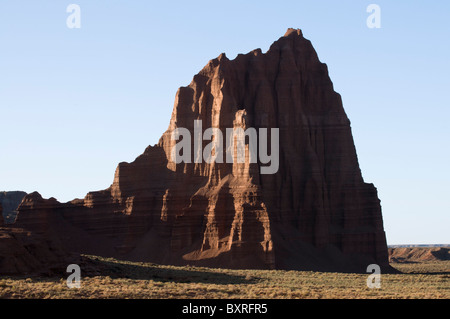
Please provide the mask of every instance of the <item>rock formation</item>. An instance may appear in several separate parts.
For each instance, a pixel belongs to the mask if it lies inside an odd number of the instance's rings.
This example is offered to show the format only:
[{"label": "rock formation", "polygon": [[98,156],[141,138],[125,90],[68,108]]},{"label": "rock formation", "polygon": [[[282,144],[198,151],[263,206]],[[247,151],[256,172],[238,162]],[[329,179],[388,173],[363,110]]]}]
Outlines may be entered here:
[{"label": "rock formation", "polygon": [[3,217],[6,223],[10,223],[14,222],[16,216],[17,210],[18,207],[22,200],[27,194],[26,192],[18,191],[8,191],[10,192],[3,191],[5,192],[0,192],[0,204],[2,204],[3,208]]},{"label": "rock formation", "polygon": [[44,236],[35,234],[20,228],[8,227],[0,227],[0,275],[42,275],[65,274],[66,267],[70,264],[80,262],[80,257],[75,254],[69,254],[58,241],[50,240]]},{"label": "rock formation", "polygon": [[441,261],[450,260],[450,247],[400,247],[396,248],[388,248],[390,262],[405,263],[409,263],[429,261]]},{"label": "rock formation", "polygon": [[[212,60],[195,76],[189,85],[178,90],[169,127],[156,145],[150,146],[133,163],[119,163],[112,184],[107,190],[88,193],[85,198],[62,204],[53,199],[45,200],[37,193],[27,195],[20,206],[16,225],[26,229],[59,240],[71,251],[167,264],[186,264],[233,268],[262,268],[328,270],[365,272],[368,264],[375,263],[388,268],[388,256],[380,204],[374,185],[365,183],[361,175],[350,126],[339,94],[335,92],[325,64],[321,63],[309,40],[305,39],[300,30],[290,29],[264,53],[258,49],[230,60],[223,54]],[[202,120],[203,131],[211,126],[225,132],[227,128],[279,128],[279,170],[274,174],[261,174],[262,162],[250,163],[247,155],[245,163],[173,163],[171,153],[177,141],[170,138],[176,128],[187,128],[193,137],[195,120]],[[203,141],[202,150],[210,141]]]},{"label": "rock formation", "polygon": [[4,225],[2,215],[2,206],[0,202],[0,275],[51,275],[57,273],[61,274],[65,272],[67,265],[79,262],[81,257],[75,254],[69,254],[64,248],[58,240],[50,239],[44,235],[40,235],[20,228]]}]

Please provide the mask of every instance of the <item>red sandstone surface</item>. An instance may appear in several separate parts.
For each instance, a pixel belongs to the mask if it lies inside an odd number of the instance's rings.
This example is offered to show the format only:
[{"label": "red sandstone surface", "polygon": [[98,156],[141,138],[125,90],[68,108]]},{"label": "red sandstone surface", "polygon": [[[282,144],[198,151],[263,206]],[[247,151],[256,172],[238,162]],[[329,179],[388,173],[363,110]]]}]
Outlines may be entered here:
[{"label": "red sandstone surface", "polygon": [[[255,268],[346,271],[365,272],[368,264],[375,263],[388,268],[388,254],[379,199],[375,186],[364,182],[359,166],[349,120],[343,108],[340,95],[334,91],[326,65],[320,62],[311,42],[304,38],[300,30],[289,29],[287,33],[273,44],[265,54],[258,49],[230,60],[223,54],[212,60],[195,76],[189,85],[178,90],[169,126],[157,145],[150,146],[133,163],[119,163],[112,185],[105,190],[88,193],[84,199],[61,204],[54,199],[44,199],[37,193],[28,194],[20,204],[18,217],[14,226],[61,243],[67,251],[166,264],[186,264],[230,268]],[[171,140],[171,133],[178,127],[188,128],[192,134],[194,120],[203,120],[203,128],[216,127],[225,132],[227,128],[279,128],[279,171],[267,176],[260,172],[261,163],[172,163],[171,150],[177,141]]]}]

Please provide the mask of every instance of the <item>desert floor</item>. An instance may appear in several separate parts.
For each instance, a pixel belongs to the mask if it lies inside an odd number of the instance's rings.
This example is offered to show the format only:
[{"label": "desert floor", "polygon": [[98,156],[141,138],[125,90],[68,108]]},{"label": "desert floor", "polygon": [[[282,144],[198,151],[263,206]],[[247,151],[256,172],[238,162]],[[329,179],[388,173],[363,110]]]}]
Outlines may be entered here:
[{"label": "desert floor", "polygon": [[67,276],[35,277],[22,277],[0,276],[0,298],[154,298],[213,298],[266,299],[278,298],[317,299],[321,298],[344,299],[386,298],[393,299],[402,298],[450,299],[450,260],[435,260],[394,262],[390,264],[403,273],[399,274],[381,274],[381,287],[371,289],[367,287],[368,274],[330,273],[303,271],[263,270],[239,270],[217,269],[183,266],[185,267],[165,266],[148,263],[128,262],[94,256],[84,256],[91,268],[86,275],[81,274],[81,287],[69,289],[66,283]]}]

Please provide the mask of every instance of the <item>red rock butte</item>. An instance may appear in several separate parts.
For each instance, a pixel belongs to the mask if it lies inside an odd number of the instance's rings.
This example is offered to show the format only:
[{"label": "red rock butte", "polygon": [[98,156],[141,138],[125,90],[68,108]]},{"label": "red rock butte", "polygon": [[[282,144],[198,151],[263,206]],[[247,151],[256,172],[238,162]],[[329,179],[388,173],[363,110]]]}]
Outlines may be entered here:
[{"label": "red rock butte", "polygon": [[[365,272],[368,265],[375,263],[388,270],[388,254],[379,198],[375,186],[364,182],[359,166],[349,120],[343,108],[340,95],[334,91],[326,65],[320,61],[310,41],[304,38],[300,29],[289,29],[284,36],[274,42],[265,54],[258,49],[230,60],[223,54],[212,60],[195,76],[189,85],[178,89],[169,126],[156,145],[150,146],[132,163],[119,163],[112,184],[108,189],[88,193],[84,199],[61,204],[54,199],[45,200],[37,193],[28,194],[22,201],[14,227],[19,227],[56,241],[72,252],[114,257],[129,260],[179,265],[193,265],[228,268],[251,268]],[[171,139],[172,130],[183,126],[193,132],[194,120],[202,120],[203,128],[216,127],[225,132],[226,128],[279,128],[279,170],[276,174],[261,175],[260,163],[172,163],[170,150],[178,142]]]}]

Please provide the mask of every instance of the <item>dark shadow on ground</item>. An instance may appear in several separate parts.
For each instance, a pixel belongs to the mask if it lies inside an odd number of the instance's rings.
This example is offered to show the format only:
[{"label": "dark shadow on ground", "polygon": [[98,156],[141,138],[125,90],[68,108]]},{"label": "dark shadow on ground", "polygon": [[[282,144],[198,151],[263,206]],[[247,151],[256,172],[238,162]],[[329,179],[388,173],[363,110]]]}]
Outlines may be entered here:
[{"label": "dark shadow on ground", "polygon": [[162,266],[149,263],[143,263],[129,262],[92,256],[87,256],[83,255],[81,267],[82,277],[104,276],[108,276],[112,278],[124,278],[140,280],[151,280],[161,282],[192,283],[206,283],[227,285],[230,284],[250,284],[255,282],[256,278],[249,278],[245,276],[233,275],[212,271],[206,268],[188,267],[190,266],[178,267]]}]

